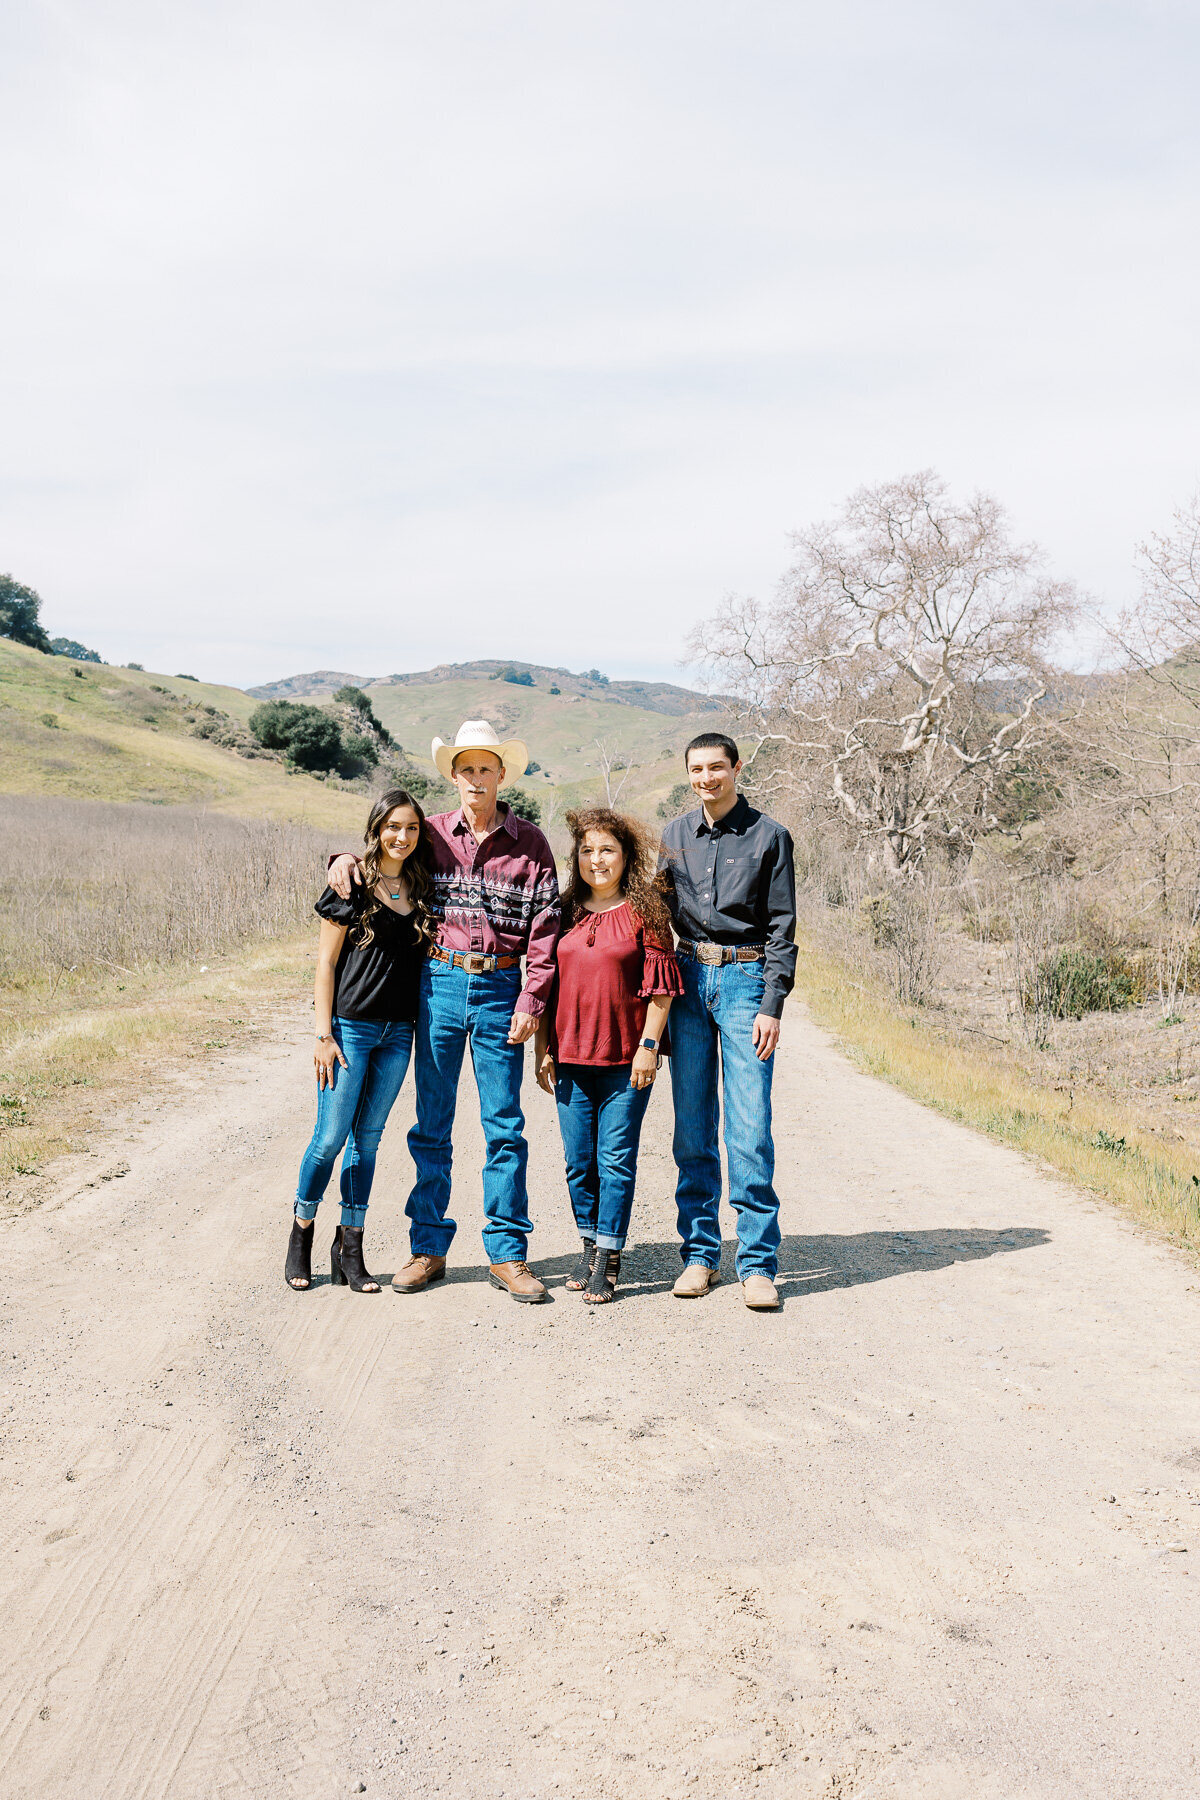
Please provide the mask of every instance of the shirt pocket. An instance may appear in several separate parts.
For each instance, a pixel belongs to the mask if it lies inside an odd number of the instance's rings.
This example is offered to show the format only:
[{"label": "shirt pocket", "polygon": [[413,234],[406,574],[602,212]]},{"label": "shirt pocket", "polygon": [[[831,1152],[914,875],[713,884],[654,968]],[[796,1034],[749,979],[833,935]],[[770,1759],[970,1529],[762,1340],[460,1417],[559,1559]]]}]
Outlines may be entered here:
[{"label": "shirt pocket", "polygon": [[732,912],[749,919],[754,919],[759,867],[748,858],[722,848],[716,860],[716,900],[722,911]]}]

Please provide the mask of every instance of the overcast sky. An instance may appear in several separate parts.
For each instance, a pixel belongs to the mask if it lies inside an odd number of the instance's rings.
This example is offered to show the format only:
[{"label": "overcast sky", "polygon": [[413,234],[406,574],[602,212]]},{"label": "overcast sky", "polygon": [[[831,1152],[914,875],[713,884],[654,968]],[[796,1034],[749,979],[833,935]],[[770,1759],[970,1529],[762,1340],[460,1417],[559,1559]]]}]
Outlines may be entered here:
[{"label": "overcast sky", "polygon": [[422,0],[153,0],[6,0],[0,22],[0,566],[41,591],[46,624],[119,660],[246,685],[322,665],[370,675],[487,654],[677,679],[686,631],[729,591],[767,593],[788,561],[788,531],[831,512],[853,487],[932,464],[958,489],[991,489],[1063,572],[1114,604],[1134,596],[1133,549],[1198,483],[1197,9],[1191,4],[937,0],[636,0]]}]

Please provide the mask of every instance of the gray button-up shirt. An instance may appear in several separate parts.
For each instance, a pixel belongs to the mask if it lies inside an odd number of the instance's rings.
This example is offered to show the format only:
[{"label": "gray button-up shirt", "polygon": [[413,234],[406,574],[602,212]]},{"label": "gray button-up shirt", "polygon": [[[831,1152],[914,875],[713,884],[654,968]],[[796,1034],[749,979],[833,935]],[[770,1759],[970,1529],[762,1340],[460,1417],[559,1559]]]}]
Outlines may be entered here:
[{"label": "gray button-up shirt", "polygon": [[770,1017],[780,1017],[786,996],[794,986],[796,905],[793,844],[789,831],[739,798],[723,818],[710,827],[702,808],[674,819],[664,830],[658,867],[669,869],[674,892],[668,900],[675,928],[682,939],[731,946],[765,946],[765,990],[761,1012]]}]

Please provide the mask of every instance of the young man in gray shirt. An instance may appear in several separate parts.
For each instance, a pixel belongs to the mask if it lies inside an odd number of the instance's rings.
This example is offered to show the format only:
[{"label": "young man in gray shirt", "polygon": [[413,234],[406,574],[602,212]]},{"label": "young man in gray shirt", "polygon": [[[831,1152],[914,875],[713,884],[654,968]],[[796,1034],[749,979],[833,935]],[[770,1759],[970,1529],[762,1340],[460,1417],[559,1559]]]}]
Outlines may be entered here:
[{"label": "young man in gray shirt", "polygon": [[685,751],[686,770],[701,807],[670,822],[663,835],[660,865],[671,873],[670,903],[685,991],[672,1008],[670,1027],[678,1224],[684,1268],[673,1289],[676,1297],[700,1297],[716,1282],[721,1250],[719,1207],[722,1183],[718,1135],[718,1051],[722,1084],[730,1201],[737,1216],[737,1269],[747,1307],[772,1311],[780,1305],[774,1282],[780,1238],[771,1123],[772,1072],[783,1004],[794,983],[796,903],[792,838],[785,828],[748,804],[735,785],[741,766],[737,745],[722,733],[695,737]]}]

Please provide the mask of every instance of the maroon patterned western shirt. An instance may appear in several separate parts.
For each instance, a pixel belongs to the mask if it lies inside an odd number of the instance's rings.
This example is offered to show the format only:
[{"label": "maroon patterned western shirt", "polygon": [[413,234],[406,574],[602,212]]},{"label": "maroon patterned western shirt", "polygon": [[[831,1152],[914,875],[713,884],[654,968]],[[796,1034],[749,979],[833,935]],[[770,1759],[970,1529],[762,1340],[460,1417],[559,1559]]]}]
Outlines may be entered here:
[{"label": "maroon patterned western shirt", "polygon": [[549,999],[555,978],[555,951],[561,926],[557,872],[550,846],[541,830],[502,805],[496,828],[478,845],[460,809],[427,818],[434,886],[431,910],[438,923],[437,943],[448,951],[526,957],[524,986],[515,1010],[540,1017]]}]

